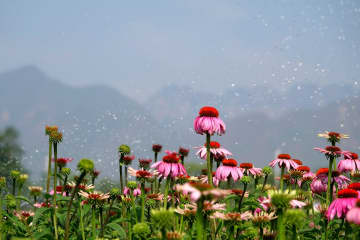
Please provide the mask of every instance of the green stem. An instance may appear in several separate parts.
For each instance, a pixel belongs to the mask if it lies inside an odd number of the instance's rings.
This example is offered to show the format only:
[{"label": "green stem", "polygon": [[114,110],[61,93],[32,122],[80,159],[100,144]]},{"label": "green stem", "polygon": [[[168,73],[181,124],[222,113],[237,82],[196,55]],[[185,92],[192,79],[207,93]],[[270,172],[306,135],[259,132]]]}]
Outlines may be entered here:
[{"label": "green stem", "polygon": [[212,167],[211,163],[210,152],[210,134],[208,133],[206,133],[206,141],[207,157],[207,167],[208,183],[212,186],[213,186],[212,175],[212,171],[211,167]]},{"label": "green stem", "polygon": [[57,218],[56,214],[57,210],[56,205],[56,199],[57,193],[56,189],[57,183],[57,143],[53,143],[54,145],[54,184],[53,189],[54,191],[53,198],[54,216],[53,214],[54,221],[53,219],[54,224],[55,238],[56,240],[58,239],[57,222]]},{"label": "green stem", "polygon": [[328,206],[330,205],[330,201],[332,194],[331,181],[332,183],[332,168],[333,164],[334,156],[330,156],[329,164],[328,175],[327,193],[326,196],[326,202]]},{"label": "green stem", "polygon": [[181,164],[184,165],[184,156],[182,155],[180,156]]},{"label": "green stem", "polygon": [[13,182],[12,191],[13,196],[15,197],[16,189],[16,178],[13,178]]},{"label": "green stem", "polygon": [[205,227],[204,229],[205,221],[203,214],[203,199],[200,199],[198,202],[196,217],[196,224],[197,236],[197,240],[204,240],[205,238],[204,233]]},{"label": "green stem", "polygon": [[[145,220],[144,218],[145,214],[144,216],[145,210],[145,182],[141,182],[141,219],[140,217],[141,222],[144,222]],[[166,210],[166,206],[165,204],[165,208]],[[166,200],[165,202],[167,202]]]},{"label": "green stem", "polygon": [[52,144],[49,140],[49,148],[48,163],[48,170],[47,179],[46,192],[49,193],[50,182],[51,170],[51,166],[52,150]]},{"label": "green stem", "polygon": [[282,166],[281,169],[280,184],[280,189],[282,193],[284,190],[284,179],[283,178],[285,170],[285,166]]},{"label": "green stem", "polygon": [[292,240],[296,240],[297,238],[296,226],[294,225],[292,225]]},{"label": "green stem", "polygon": [[[154,185],[154,191],[156,194],[159,190],[158,181],[157,183],[157,178],[155,178],[154,182],[151,184]],[[154,152],[154,160],[155,164],[157,162],[158,154],[157,152]]]},{"label": "green stem", "polygon": [[168,194],[170,182],[170,177],[167,177],[166,180],[165,188],[164,197],[164,209],[167,209],[168,198]]},{"label": "green stem", "polygon": [[85,240],[84,223],[83,222],[83,213],[81,203],[81,201],[79,201],[79,205],[80,217],[80,226],[81,230],[82,240]]},{"label": "green stem", "polygon": [[[119,161],[119,168],[120,182],[120,187],[121,193],[123,193],[124,187],[123,181],[123,177],[122,164],[120,160]],[[121,154],[121,158],[123,157]]]},{"label": "green stem", "polygon": [[263,191],[267,182],[268,176],[269,175],[265,175],[264,180],[262,187],[262,191]]},{"label": "green stem", "polygon": [[283,214],[282,209],[278,215],[277,226],[277,230],[278,240],[283,240],[287,239],[285,237],[285,224],[283,222]]},{"label": "green stem", "polygon": [[243,192],[239,201],[239,205],[238,208],[239,212],[240,212],[242,204],[243,199],[247,189],[247,183],[244,183],[244,185]]},{"label": "green stem", "polygon": [[124,168],[125,172],[124,170],[125,174],[125,182],[124,186],[127,186],[128,178],[128,168],[126,164],[125,166],[125,170]]},{"label": "green stem", "polygon": [[96,220],[95,215],[95,211],[96,209],[94,205],[92,207],[92,239],[95,240],[96,238],[96,225],[95,218]]},{"label": "green stem", "polygon": [[76,183],[76,185],[71,195],[71,196],[70,200],[68,204],[66,220],[65,225],[65,240],[68,240],[69,236],[70,221],[70,217],[71,207],[73,203],[74,198],[77,193],[79,186],[82,181],[86,175],[86,172],[82,172]]},{"label": "green stem", "polygon": [[103,206],[100,206],[99,210],[100,214],[100,226],[101,228],[100,233],[100,237],[103,238],[104,236],[104,229],[103,214]]}]

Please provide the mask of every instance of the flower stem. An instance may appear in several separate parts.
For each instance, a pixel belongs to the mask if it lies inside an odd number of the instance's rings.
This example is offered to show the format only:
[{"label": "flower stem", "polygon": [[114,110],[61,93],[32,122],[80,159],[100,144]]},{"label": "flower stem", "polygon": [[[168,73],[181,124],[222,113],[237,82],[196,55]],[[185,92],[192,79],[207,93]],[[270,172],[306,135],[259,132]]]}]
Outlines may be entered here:
[{"label": "flower stem", "polygon": [[296,226],[294,225],[292,225],[292,240],[296,240],[297,239],[297,235]]},{"label": "flower stem", "polygon": [[128,168],[126,164],[125,166],[125,170],[124,168],[125,176],[125,180],[124,178],[125,182],[125,186],[127,186],[128,178]]},{"label": "flower stem", "polygon": [[240,212],[243,199],[247,189],[247,183],[244,183],[244,185],[243,192],[239,201],[239,205],[238,208],[239,212]]},{"label": "flower stem", "polygon": [[104,228],[103,213],[103,206],[101,206],[99,207],[100,217],[100,226],[101,228],[100,233],[100,237],[103,238],[104,236],[103,237],[104,233]]},{"label": "flower stem", "polygon": [[277,224],[277,230],[278,240],[283,240],[287,239],[285,237],[285,224],[283,222],[283,210],[281,210],[278,215]]},{"label": "flower stem", "polygon": [[[157,193],[159,189],[158,186],[157,182],[157,178],[156,177],[153,183],[151,183],[152,188],[153,188],[155,193]],[[155,164],[157,162],[158,154],[157,152],[154,152],[154,160]]]},{"label": "flower stem", "polygon": [[167,177],[166,180],[165,188],[164,197],[164,209],[167,209],[168,198],[168,194],[170,182],[170,177]]},{"label": "flower stem", "polygon": [[49,193],[50,182],[51,170],[51,166],[52,150],[52,144],[49,140],[49,148],[48,163],[48,170],[47,179],[46,192]]},{"label": "flower stem", "polygon": [[81,201],[79,201],[79,205],[80,217],[80,226],[81,230],[82,240],[85,240],[84,223],[83,222],[83,213],[81,203]]},{"label": "flower stem", "polygon": [[54,177],[53,184],[54,184],[53,188],[54,192],[53,197],[53,204],[54,212],[53,219],[55,235],[55,239],[57,240],[58,238],[57,226],[57,222],[56,211],[57,213],[56,203],[57,189],[56,191],[57,181],[57,143],[54,142],[53,144],[54,150]]},{"label": "flower stem", "polygon": [[66,220],[65,225],[65,240],[68,240],[69,236],[70,218],[70,212],[71,208],[75,195],[76,195],[80,184],[84,178],[86,174],[86,172],[82,172],[76,183],[76,185],[71,195],[71,196],[70,200],[68,204]]},{"label": "flower stem", "polygon": [[332,197],[332,188],[331,184],[332,180],[332,169],[334,158],[334,156],[330,156],[329,164],[328,175],[327,193],[326,196],[326,203],[329,207],[330,203],[331,200],[330,200]]},{"label": "flower stem", "polygon": [[196,217],[196,224],[197,236],[197,240],[204,240],[205,238],[204,233],[205,227],[204,229],[205,221],[203,214],[203,201],[201,198],[198,202]]},{"label": "flower stem", "polygon": [[[122,164],[120,159],[119,162],[119,167],[120,183],[120,189],[121,193],[123,193],[124,187],[123,181],[123,177]],[[123,155],[121,155],[120,158],[123,158]]]},{"label": "flower stem", "polygon": [[213,186],[212,175],[212,171],[211,167],[212,167],[211,163],[210,152],[210,134],[208,133],[206,133],[206,142],[207,158],[207,165],[208,183],[212,186]]},{"label": "flower stem", "polygon": [[16,190],[16,178],[13,178],[13,182],[12,191],[13,196],[15,196]]},{"label": "flower stem", "polygon": [[[140,221],[143,222],[145,221],[144,216],[145,216],[144,212],[145,214],[145,183],[143,182],[141,182],[141,216]],[[165,208],[166,210],[166,205]]]},{"label": "flower stem", "polygon": [[281,169],[280,184],[280,189],[282,193],[284,190],[284,179],[283,178],[285,170],[285,166],[282,166]]},{"label": "flower stem", "polygon": [[95,215],[95,211],[96,209],[94,205],[92,207],[92,239],[96,240],[94,239],[96,239],[96,228]]}]

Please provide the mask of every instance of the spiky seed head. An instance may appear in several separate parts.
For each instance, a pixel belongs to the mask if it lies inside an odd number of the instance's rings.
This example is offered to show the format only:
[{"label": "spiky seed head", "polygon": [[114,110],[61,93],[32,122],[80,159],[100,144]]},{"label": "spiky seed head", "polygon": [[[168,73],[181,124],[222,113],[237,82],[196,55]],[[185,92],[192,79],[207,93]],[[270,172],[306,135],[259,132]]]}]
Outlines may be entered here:
[{"label": "spiky seed head", "polygon": [[306,221],[304,221],[306,216],[305,212],[301,209],[288,209],[285,214],[285,222],[290,225],[294,225],[298,227],[302,227],[299,225],[301,224]]},{"label": "spiky seed head", "polygon": [[94,168],[94,164],[92,160],[84,158],[80,160],[77,166],[77,167],[79,171],[88,173],[92,172]]},{"label": "spiky seed head", "polygon": [[14,179],[18,179],[21,173],[20,172],[16,170],[12,170],[10,173],[11,177]]},{"label": "spiky seed head", "polygon": [[61,171],[62,174],[66,176],[69,176],[71,172],[71,169],[69,168],[62,168]]},{"label": "spiky seed head", "polygon": [[165,209],[161,208],[163,209],[155,210],[156,209],[151,210],[152,221],[153,225],[154,226],[158,227],[160,229],[169,229],[172,227],[173,227],[175,215],[173,210],[171,209]]},{"label": "spiky seed head", "polygon": [[270,175],[272,172],[272,168],[268,166],[265,166],[262,171],[264,175]]},{"label": "spiky seed head", "polygon": [[144,222],[140,222],[140,223],[135,224],[132,229],[135,237],[136,237],[136,239],[147,239],[151,232],[150,228],[148,224]]},{"label": "spiky seed head", "polygon": [[120,145],[118,148],[118,152],[121,154],[126,155],[130,154],[131,150],[129,146],[124,144]]},{"label": "spiky seed head", "polygon": [[248,176],[243,176],[240,181],[244,184],[249,184],[251,182],[251,178]]},{"label": "spiky seed head", "polygon": [[49,136],[49,142],[52,143],[57,143],[55,144],[62,142],[63,138],[63,134],[61,132],[57,131],[52,131]]},{"label": "spiky seed head", "polygon": [[45,128],[45,135],[49,135],[48,136],[52,133],[50,132],[57,131],[58,131],[58,127],[54,125],[55,126],[48,126],[48,124]]}]

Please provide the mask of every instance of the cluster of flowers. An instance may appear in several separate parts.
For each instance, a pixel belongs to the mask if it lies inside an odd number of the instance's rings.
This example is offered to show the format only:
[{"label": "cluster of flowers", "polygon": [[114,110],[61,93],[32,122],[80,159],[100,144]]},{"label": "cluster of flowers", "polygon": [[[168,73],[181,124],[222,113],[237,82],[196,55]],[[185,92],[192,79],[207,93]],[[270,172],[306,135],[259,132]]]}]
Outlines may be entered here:
[{"label": "cluster of flowers", "polygon": [[[118,147],[120,187],[114,187],[110,191],[100,192],[95,181],[99,175],[90,159],[81,159],[77,166],[79,174],[71,176],[72,172],[67,166],[73,159],[69,158],[57,158],[57,144],[61,142],[62,136],[55,126],[46,128],[50,146],[49,161],[49,170],[53,161],[55,170],[49,171],[46,192],[39,186],[28,186],[30,196],[33,196],[32,210],[25,204],[21,205],[21,191],[27,178],[16,171],[11,172],[13,192],[6,195],[6,213],[2,211],[3,207],[1,200],[0,217],[0,232],[14,235],[38,238],[44,234],[49,234],[51,239],[73,239],[75,235],[82,239],[113,238],[142,239],[279,239],[308,239],[311,232],[313,239],[360,239],[360,161],[356,153],[341,150],[338,144],[349,135],[332,132],[322,133],[318,135],[327,139],[330,145],[324,148],[313,148],[323,154],[328,162],[328,168],[321,168],[314,172],[300,160],[294,158],[289,154],[281,153],[264,168],[254,167],[253,163],[247,162],[238,163],[233,154],[211,138],[216,134],[225,135],[226,125],[219,117],[219,111],[212,107],[202,107],[194,122],[194,129],[197,134],[205,135],[205,145],[195,147],[197,156],[206,162],[206,168],[195,176],[189,176],[185,161],[189,154],[189,149],[180,147],[178,151],[164,151],[164,155],[159,159],[163,147],[159,144],[152,145],[153,158],[139,158],[138,167],[134,167],[135,156],[131,154],[131,148],[124,144]],[[11,230],[7,226],[14,221],[11,217],[16,217],[29,231]],[[6,191],[6,178],[0,178],[0,195]],[[49,188],[50,176],[53,176],[53,189]],[[275,178],[273,173],[280,169],[280,176]],[[51,146],[54,150],[54,158],[52,158]],[[44,216],[36,215],[37,211],[41,212]]]}]

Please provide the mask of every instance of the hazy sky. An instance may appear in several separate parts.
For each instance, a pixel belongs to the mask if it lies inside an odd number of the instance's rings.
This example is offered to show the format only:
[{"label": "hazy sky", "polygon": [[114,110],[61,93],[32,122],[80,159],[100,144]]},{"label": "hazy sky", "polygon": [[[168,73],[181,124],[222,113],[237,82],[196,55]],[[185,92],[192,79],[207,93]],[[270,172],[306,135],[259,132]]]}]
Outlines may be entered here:
[{"label": "hazy sky", "polygon": [[196,88],[216,92],[233,86],[266,84],[276,87],[302,83],[308,81],[323,83],[328,82],[359,82],[360,68],[360,1],[314,1],[276,1],[204,0],[130,1],[121,0],[93,1],[87,0],[55,1],[1,0],[0,5],[0,72],[30,64],[37,66],[53,77],[67,83],[77,85],[97,84],[101,83],[116,87],[122,92],[134,98],[142,100],[164,85],[172,83],[191,85]]}]

